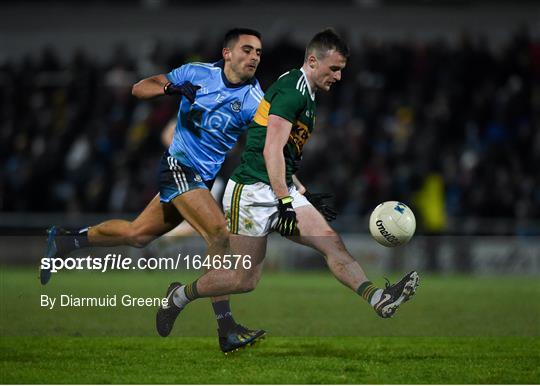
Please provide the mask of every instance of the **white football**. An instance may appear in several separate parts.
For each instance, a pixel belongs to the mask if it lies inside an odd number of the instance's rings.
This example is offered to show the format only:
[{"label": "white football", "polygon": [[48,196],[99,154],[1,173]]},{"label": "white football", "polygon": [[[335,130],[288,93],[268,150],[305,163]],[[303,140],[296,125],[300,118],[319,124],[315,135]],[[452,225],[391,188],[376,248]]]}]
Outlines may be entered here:
[{"label": "white football", "polygon": [[398,201],[388,201],[380,204],[374,209],[370,217],[369,226],[371,234],[376,241],[382,245],[388,247],[396,247],[407,243],[413,237],[416,227],[416,222],[414,214],[408,206]]}]

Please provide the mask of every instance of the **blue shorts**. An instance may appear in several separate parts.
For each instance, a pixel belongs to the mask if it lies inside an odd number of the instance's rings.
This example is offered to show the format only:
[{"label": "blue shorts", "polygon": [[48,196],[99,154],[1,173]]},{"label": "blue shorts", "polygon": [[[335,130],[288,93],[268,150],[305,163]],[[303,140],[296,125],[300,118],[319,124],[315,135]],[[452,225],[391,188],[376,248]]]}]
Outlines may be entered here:
[{"label": "blue shorts", "polygon": [[188,191],[201,188],[210,190],[215,180],[207,181],[203,181],[200,175],[193,169],[182,164],[166,151],[161,158],[159,176],[159,181],[160,201],[168,203],[169,202],[176,197]]}]

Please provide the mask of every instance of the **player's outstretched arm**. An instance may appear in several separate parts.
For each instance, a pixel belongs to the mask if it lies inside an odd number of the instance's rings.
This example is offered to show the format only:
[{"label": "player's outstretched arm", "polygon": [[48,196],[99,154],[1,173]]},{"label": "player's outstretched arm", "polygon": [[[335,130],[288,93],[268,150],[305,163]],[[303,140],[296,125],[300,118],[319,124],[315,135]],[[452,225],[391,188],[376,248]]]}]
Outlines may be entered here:
[{"label": "player's outstretched arm", "polygon": [[165,87],[169,82],[164,74],[160,74],[143,79],[135,84],[132,88],[132,95],[140,99],[148,99],[163,95],[165,95]]}]

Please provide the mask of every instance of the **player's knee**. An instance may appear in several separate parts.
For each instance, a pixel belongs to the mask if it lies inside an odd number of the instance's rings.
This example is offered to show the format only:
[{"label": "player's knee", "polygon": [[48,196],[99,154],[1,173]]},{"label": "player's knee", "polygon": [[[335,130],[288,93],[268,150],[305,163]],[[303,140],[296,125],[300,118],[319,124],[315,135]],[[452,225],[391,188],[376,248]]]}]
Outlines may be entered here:
[{"label": "player's knee", "polygon": [[259,279],[250,277],[248,278],[244,278],[240,281],[238,282],[237,287],[237,292],[245,293],[253,291],[256,287]]},{"label": "player's knee", "polygon": [[249,292],[253,291],[256,287],[260,279],[260,275],[253,271],[238,271],[237,280],[237,288],[239,292]]},{"label": "player's knee", "polygon": [[225,223],[218,225],[214,226],[210,231],[207,236],[207,240],[209,244],[215,247],[225,248],[229,248],[229,232]]},{"label": "player's knee", "polygon": [[328,243],[326,248],[332,251],[346,252],[346,248],[343,242],[343,241],[337,232],[336,232],[331,228],[327,228],[329,229],[324,229],[322,232],[323,240],[324,240]]},{"label": "player's knee", "polygon": [[128,243],[131,246],[138,248],[143,248],[149,244],[155,237],[146,233],[143,229],[131,226],[129,230],[127,237]]},{"label": "player's knee", "polygon": [[147,246],[152,240],[150,237],[141,235],[134,235],[136,236],[131,236],[129,239],[129,245],[136,248],[143,248]]}]

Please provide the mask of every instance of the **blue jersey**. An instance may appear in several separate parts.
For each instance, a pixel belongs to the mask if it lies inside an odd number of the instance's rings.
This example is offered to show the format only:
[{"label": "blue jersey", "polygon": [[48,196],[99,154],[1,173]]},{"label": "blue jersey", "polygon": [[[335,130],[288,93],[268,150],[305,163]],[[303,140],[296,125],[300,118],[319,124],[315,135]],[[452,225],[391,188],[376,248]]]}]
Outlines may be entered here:
[{"label": "blue jersey", "polygon": [[181,163],[194,169],[204,181],[213,180],[221,167],[227,153],[234,145],[240,136],[247,128],[252,119],[263,96],[262,90],[258,82],[255,78],[240,85],[233,85],[226,78],[223,72],[223,60],[213,64],[209,63],[189,63],[175,69],[166,75],[171,83],[179,84],[188,81],[201,87],[197,92],[195,101],[192,105],[185,98],[181,98],[178,114],[178,120],[169,153]]}]

